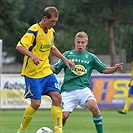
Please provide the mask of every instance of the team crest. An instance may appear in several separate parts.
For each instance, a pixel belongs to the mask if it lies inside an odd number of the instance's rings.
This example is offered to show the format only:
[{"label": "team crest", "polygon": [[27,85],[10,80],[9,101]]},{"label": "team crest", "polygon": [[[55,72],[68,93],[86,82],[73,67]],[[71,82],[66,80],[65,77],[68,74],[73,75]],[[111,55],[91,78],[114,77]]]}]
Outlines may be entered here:
[{"label": "team crest", "polygon": [[52,36],[50,36],[50,42],[52,42]]}]

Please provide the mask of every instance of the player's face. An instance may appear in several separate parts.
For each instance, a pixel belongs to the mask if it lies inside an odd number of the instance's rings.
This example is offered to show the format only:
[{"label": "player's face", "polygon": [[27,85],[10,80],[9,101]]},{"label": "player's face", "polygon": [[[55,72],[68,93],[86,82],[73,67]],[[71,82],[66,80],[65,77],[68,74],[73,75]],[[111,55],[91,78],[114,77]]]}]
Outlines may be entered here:
[{"label": "player's face", "polygon": [[50,18],[44,17],[44,23],[46,28],[49,29],[55,26],[58,20],[58,17],[52,17]]},{"label": "player's face", "polygon": [[86,45],[88,44],[88,40],[85,38],[76,37],[75,40],[74,44],[75,42],[75,47],[76,51],[80,53],[84,52],[85,48],[86,50]]}]

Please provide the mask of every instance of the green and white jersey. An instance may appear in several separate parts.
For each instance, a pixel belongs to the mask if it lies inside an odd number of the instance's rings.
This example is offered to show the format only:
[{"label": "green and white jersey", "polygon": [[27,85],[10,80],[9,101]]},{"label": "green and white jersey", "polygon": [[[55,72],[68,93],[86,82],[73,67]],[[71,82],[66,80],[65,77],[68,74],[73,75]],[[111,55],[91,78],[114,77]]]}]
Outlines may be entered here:
[{"label": "green and white jersey", "polygon": [[95,69],[99,72],[102,73],[102,69],[103,71],[106,67],[105,64],[100,61],[95,55],[87,51],[85,51],[82,53],[78,53],[74,50],[72,50],[65,52],[63,55],[68,59],[74,62],[75,63],[75,67],[74,71],[72,68],[70,69],[65,65],[64,61],[60,60],[54,65],[54,66],[56,70],[56,74],[58,74],[63,68],[64,70],[64,79],[63,83],[61,87],[61,92],[65,92],[74,90],[78,89],[82,89],[88,87],[90,87],[90,77],[93,70],[94,69]]}]

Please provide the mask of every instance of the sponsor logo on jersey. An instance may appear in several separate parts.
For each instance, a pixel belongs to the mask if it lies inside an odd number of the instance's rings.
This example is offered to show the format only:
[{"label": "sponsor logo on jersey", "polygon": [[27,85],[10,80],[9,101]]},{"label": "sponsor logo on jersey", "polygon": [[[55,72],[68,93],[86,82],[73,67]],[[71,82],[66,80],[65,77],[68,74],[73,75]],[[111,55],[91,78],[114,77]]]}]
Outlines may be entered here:
[{"label": "sponsor logo on jersey", "polygon": [[45,52],[50,50],[51,45],[49,44],[41,44],[39,51],[41,52]]},{"label": "sponsor logo on jersey", "polygon": [[39,40],[45,40],[43,38],[39,37]]},{"label": "sponsor logo on jersey", "polygon": [[39,35],[39,40],[44,40],[43,35]]},{"label": "sponsor logo on jersey", "polygon": [[71,59],[71,61],[76,62],[88,64],[91,63],[87,60],[75,59]]},{"label": "sponsor logo on jersey", "polygon": [[79,75],[80,76],[85,74],[86,72],[87,74],[87,71],[84,66],[80,65],[75,65],[75,67],[76,68],[72,69],[72,71],[75,75]]}]

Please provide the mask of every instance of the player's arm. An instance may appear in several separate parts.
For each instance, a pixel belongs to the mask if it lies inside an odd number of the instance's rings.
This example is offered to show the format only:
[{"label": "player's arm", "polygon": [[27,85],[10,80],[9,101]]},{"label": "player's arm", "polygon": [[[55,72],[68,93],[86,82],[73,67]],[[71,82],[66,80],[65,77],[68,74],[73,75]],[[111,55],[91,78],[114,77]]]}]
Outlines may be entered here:
[{"label": "player's arm", "polygon": [[[63,68],[64,70],[68,68],[67,67],[65,63],[62,59],[59,59],[58,62],[53,65],[50,66],[50,67],[53,72],[53,73],[58,74],[60,73]],[[67,58],[67,52],[65,52],[64,51],[63,56]]]},{"label": "player's arm", "polygon": [[23,46],[16,46],[16,50],[17,50],[24,55],[28,56],[29,57],[33,60],[34,64],[38,65],[41,60],[42,62],[42,59],[38,58],[38,57],[28,50]]},{"label": "player's arm", "polygon": [[124,64],[122,63],[118,63],[117,65],[116,63],[114,67],[106,67],[102,72],[102,73],[107,74],[114,73],[115,72],[123,69],[122,65]]},{"label": "player's arm", "polygon": [[52,73],[56,73],[56,70],[53,65],[50,65],[50,69],[54,72]]},{"label": "player's arm", "polygon": [[31,57],[35,56],[33,54],[33,53],[28,50],[23,46],[16,46],[16,50],[17,50],[24,55]]},{"label": "player's arm", "polygon": [[68,60],[65,56],[63,56],[57,48],[53,48],[55,49],[51,49],[51,53],[57,57],[64,61],[67,67],[68,67],[69,69],[71,64],[74,69],[75,65],[72,61]]}]

